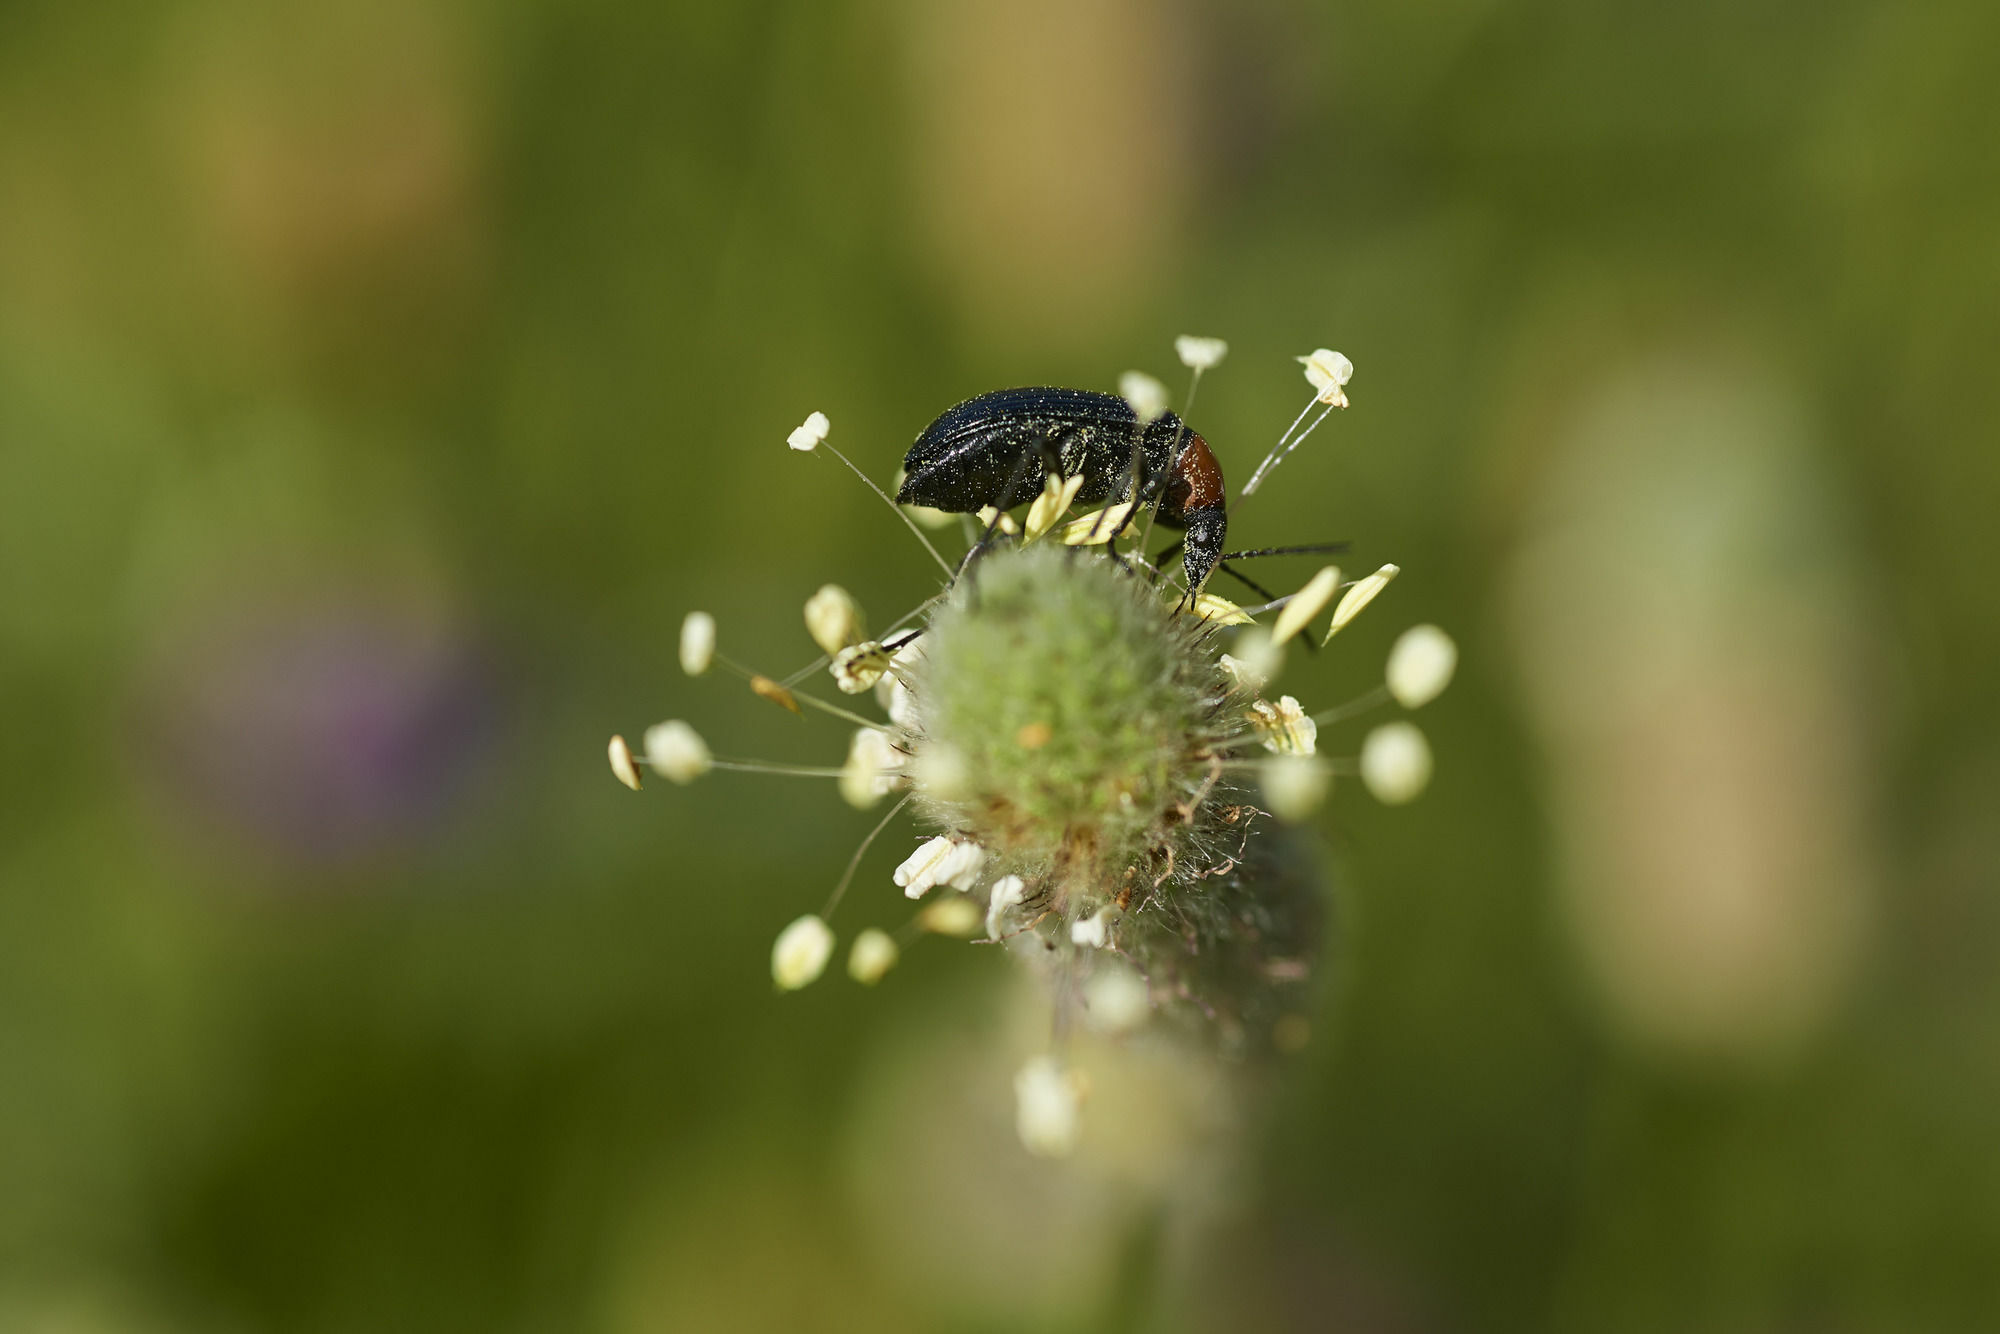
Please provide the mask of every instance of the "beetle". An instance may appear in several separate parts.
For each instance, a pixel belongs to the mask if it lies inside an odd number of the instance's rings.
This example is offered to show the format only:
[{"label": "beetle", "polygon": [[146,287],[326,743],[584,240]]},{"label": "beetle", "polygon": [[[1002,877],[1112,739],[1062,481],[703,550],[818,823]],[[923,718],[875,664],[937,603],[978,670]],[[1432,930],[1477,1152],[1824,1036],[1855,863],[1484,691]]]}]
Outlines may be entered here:
[{"label": "beetle", "polygon": [[1183,566],[1191,592],[1199,590],[1222,556],[1227,526],[1225,482],[1206,440],[1167,411],[1142,428],[1130,403],[1116,394],[1052,387],[1026,387],[992,391],[953,406],[928,425],[908,450],[896,503],[922,505],[948,512],[972,513],[990,505],[1004,511],[1040,495],[1048,476],[1084,478],[1076,498],[1085,504],[1132,496],[1135,465],[1139,471],[1137,499],[1155,503],[1157,522],[1184,531]]}]

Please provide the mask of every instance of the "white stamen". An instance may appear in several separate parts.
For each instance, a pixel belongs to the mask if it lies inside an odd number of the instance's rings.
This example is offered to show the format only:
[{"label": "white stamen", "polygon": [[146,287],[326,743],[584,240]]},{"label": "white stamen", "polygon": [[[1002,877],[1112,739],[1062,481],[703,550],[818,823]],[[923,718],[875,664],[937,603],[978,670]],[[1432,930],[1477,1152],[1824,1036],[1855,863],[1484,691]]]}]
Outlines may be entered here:
[{"label": "white stamen", "polygon": [[893,746],[885,733],[875,728],[860,728],[854,733],[846,762],[841,771],[839,789],[844,801],[858,809],[868,809],[896,785],[897,779],[893,771],[901,767],[906,757]]},{"label": "white stamen", "polygon": [[892,657],[879,642],[869,641],[835,651],[829,670],[839,690],[847,694],[860,694],[868,691],[880,681],[892,663]]},{"label": "white stamen", "polygon": [[1433,700],[1447,687],[1453,676],[1457,659],[1456,645],[1448,634],[1435,625],[1425,624],[1413,627],[1400,636],[1393,647],[1387,663],[1386,682],[1390,691],[1405,708],[1414,710]]},{"label": "white stamen", "polygon": [[850,951],[848,966],[849,975],[856,981],[865,985],[873,986],[898,962],[900,951],[893,938],[885,932],[875,928],[867,928],[856,937]]},{"label": "white stamen", "polygon": [[935,901],[925,907],[918,916],[918,925],[924,930],[933,934],[969,938],[981,928],[983,914],[975,900],[961,896],[949,896]]},{"label": "white stamen", "polygon": [[805,605],[804,618],[809,634],[817,645],[827,654],[837,654],[844,648],[865,638],[864,613],[858,602],[841,586],[829,583],[821,587]]},{"label": "white stamen", "polygon": [[1287,822],[1297,822],[1310,816],[1324,801],[1331,784],[1331,773],[1325,763],[1309,755],[1278,755],[1259,764],[1259,777],[1263,795],[1273,814]]},{"label": "white stamen", "polygon": [[1183,335],[1176,338],[1174,344],[1177,356],[1183,365],[1193,370],[1204,371],[1212,369],[1223,361],[1228,351],[1228,343],[1222,339],[1213,337]]},{"label": "white stamen", "polygon": [[1138,502],[1125,502],[1083,516],[1065,525],[1062,531],[1062,543],[1071,546],[1104,544],[1123,534],[1134,531],[1130,523],[1131,516],[1139,507]]},{"label": "white stamen", "polygon": [[1214,594],[1204,592],[1196,595],[1193,601],[1193,611],[1196,616],[1222,626],[1253,624],[1253,619],[1239,604]]},{"label": "white stamen", "polygon": [[1084,474],[1080,473],[1063,480],[1052,474],[1047,477],[1043,493],[1030,505],[1025,521],[1025,540],[1034,541],[1045,535],[1073,502],[1085,481]]},{"label": "white stamen", "polygon": [[947,836],[936,836],[921,845],[893,873],[894,884],[904,889],[907,898],[917,899],[934,886],[944,884],[963,890],[970,890],[986,852],[978,843]]},{"label": "white stamen", "polygon": [[1262,744],[1273,753],[1308,756],[1315,753],[1317,725],[1293,696],[1285,695],[1275,705],[1260,699],[1254,702],[1248,711],[1251,722],[1260,734]]},{"label": "white stamen", "polygon": [[1305,375],[1318,397],[1318,401],[1330,406],[1345,407],[1348,401],[1344,393],[1344,387],[1350,380],[1353,373],[1353,364],[1347,357],[1330,349],[1321,348],[1308,355],[1297,359],[1305,368]]},{"label": "white stamen", "polygon": [[1427,786],[1433,771],[1432,754],[1423,733],[1410,721],[1397,721],[1377,727],[1365,739],[1360,760],[1361,776],[1372,794],[1384,804],[1397,805],[1413,800]]},{"label": "white stamen", "polygon": [[1078,919],[1072,926],[1071,935],[1073,943],[1082,946],[1101,949],[1108,944],[1110,938],[1109,927],[1117,912],[1114,906],[1108,905],[1088,917]]},{"label": "white stamen", "polygon": [[990,887],[986,923],[987,938],[998,941],[1001,937],[1004,916],[1008,910],[1022,902],[1026,884],[1020,876],[1010,874],[999,879]]},{"label": "white stamen", "polygon": [[703,739],[689,724],[680,720],[670,720],[648,728],[644,736],[644,744],[647,761],[654,769],[677,784],[686,785],[712,768],[713,758]]},{"label": "white stamen", "polygon": [[1337,567],[1329,565],[1323,568],[1285,604],[1273,629],[1272,636],[1275,643],[1282,645],[1311,622],[1332,599],[1340,585],[1340,574]]},{"label": "white stamen", "polygon": [[795,920],[781,932],[774,943],[771,961],[773,979],[780,990],[791,991],[807,986],[820,976],[831,956],[835,943],[834,933],[819,916],[808,914]]},{"label": "white stamen", "polygon": [[800,452],[810,452],[829,437],[830,422],[823,412],[815,411],[808,415],[803,424],[788,435],[787,442],[791,449]]},{"label": "white stamen", "polygon": [[610,738],[608,749],[610,767],[620,782],[634,791],[641,790],[642,784],[641,776],[632,752],[622,735],[615,735]]},{"label": "white stamen", "polygon": [[1093,1029],[1111,1035],[1122,1035],[1135,1030],[1147,1021],[1151,1009],[1148,983],[1134,969],[1107,959],[1096,968],[1085,987],[1086,1018]]},{"label": "white stamen", "polygon": [[1141,425],[1150,425],[1166,412],[1170,401],[1168,391],[1160,381],[1139,371],[1129,371],[1121,375],[1119,381],[1119,393],[1132,409]]},{"label": "white stamen", "polygon": [[679,644],[679,659],[684,672],[690,676],[700,676],[710,667],[716,643],[716,622],[708,612],[695,611],[687,614],[681,628]]},{"label": "white stamen", "polygon": [[1372,574],[1358,581],[1343,595],[1334,612],[1324,643],[1328,641],[1355,618],[1400,572],[1399,566],[1386,563]]}]

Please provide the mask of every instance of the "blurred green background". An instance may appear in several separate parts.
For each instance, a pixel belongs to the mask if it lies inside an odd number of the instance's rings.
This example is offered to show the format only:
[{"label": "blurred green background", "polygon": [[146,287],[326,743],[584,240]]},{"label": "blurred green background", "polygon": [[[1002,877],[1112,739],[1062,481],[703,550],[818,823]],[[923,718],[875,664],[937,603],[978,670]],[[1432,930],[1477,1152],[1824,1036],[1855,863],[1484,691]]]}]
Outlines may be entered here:
[{"label": "blurred green background", "polygon": [[[1970,1330],[2000,1326],[2000,596],[2000,416],[2000,9],[1976,0],[1885,4],[1028,0],[80,5],[17,0],[0,8],[0,725],[0,1329],[70,1332],[725,1329]],[[1315,1035],[1227,1147],[1161,1140],[1152,1106],[1091,1109],[1098,1148],[1064,1169],[1033,1165],[1008,1138],[1010,971],[994,953],[932,942],[873,992],[836,975],[796,997],[770,993],[769,940],[820,900],[866,824],[830,788],[728,774],[632,797],[604,772],[605,735],[685,716],[722,752],[837,763],[847,737],[673,668],[681,613],[710,608],[736,656],[781,672],[809,658],[799,605],[838,579],[886,622],[935,586],[915,543],[829,460],[782,448],[809,409],[880,480],[944,405],[1006,383],[1109,385],[1130,366],[1179,382],[1169,340],[1187,331],[1232,342],[1193,416],[1238,482],[1307,396],[1292,356],[1327,344],[1355,359],[1352,401],[1235,526],[1239,542],[1345,539],[1406,573],[1331,654],[1293,665],[1284,686],[1320,707],[1367,688],[1400,627],[1434,619],[1461,641],[1460,680],[1425,716],[1440,775],[1420,804],[1391,811],[1344,788],[1321,818],[1339,923]],[[885,838],[836,926],[899,920]]]}]

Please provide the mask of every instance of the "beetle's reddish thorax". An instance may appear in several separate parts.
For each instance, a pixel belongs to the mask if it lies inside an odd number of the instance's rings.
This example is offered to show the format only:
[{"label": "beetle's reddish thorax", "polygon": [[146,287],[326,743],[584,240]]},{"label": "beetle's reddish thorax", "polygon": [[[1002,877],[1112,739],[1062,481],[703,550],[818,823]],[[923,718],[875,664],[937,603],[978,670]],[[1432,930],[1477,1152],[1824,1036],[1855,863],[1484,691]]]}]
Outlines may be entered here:
[{"label": "beetle's reddish thorax", "polygon": [[1167,488],[1162,518],[1183,516],[1189,513],[1221,509],[1226,502],[1226,489],[1221,469],[1202,436],[1190,433],[1177,461],[1176,474]]}]

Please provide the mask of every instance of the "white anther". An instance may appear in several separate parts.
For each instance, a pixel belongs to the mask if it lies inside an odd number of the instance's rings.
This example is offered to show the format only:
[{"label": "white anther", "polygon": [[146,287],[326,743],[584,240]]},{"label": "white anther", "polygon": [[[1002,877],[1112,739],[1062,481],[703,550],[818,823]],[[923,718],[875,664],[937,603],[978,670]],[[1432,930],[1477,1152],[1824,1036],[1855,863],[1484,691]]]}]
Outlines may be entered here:
[{"label": "white anther", "polygon": [[856,981],[872,987],[898,962],[900,951],[895,941],[888,933],[876,928],[867,928],[858,935],[851,946],[848,967],[849,975]]},{"label": "white anther", "polygon": [[773,980],[781,990],[792,991],[810,984],[821,975],[833,951],[835,940],[833,932],[819,916],[809,914],[796,919],[781,932],[774,943],[771,962]]},{"label": "white anther", "polygon": [[803,452],[810,452],[827,439],[830,428],[829,420],[823,412],[815,411],[808,415],[803,424],[788,435],[787,443],[792,450]]},{"label": "white anther", "polygon": [[1169,395],[1164,385],[1153,377],[1137,370],[1124,372],[1119,379],[1119,394],[1132,409],[1141,425],[1149,425],[1166,413],[1169,403]]},{"label": "white anther", "polygon": [[1331,773],[1323,761],[1308,755],[1278,755],[1259,764],[1259,776],[1263,797],[1274,815],[1285,822],[1297,822],[1310,816],[1324,801],[1331,784]]},{"label": "white anther", "polygon": [[679,661],[685,673],[690,676],[698,676],[706,672],[712,662],[716,641],[716,622],[708,612],[696,611],[686,614],[681,628],[679,644]]},{"label": "white anther", "polygon": [[1248,712],[1264,746],[1275,754],[1310,755],[1315,753],[1317,724],[1294,697],[1286,695],[1276,704],[1260,699],[1251,704]]},{"label": "white anther", "polygon": [[817,645],[828,654],[837,654],[841,649],[857,643],[865,637],[864,614],[858,602],[841,586],[829,583],[821,587],[804,605],[804,618],[809,634]]},{"label": "white anther", "polygon": [[1454,674],[1457,658],[1456,645],[1448,634],[1435,625],[1424,624],[1413,627],[1400,636],[1393,647],[1386,668],[1386,683],[1393,696],[1406,708],[1414,710],[1436,698],[1448,685]]},{"label": "white anther", "polygon": [[894,883],[905,890],[906,897],[917,899],[934,886],[944,884],[963,890],[970,889],[985,858],[985,850],[976,842],[938,835],[921,845],[893,873]]},{"label": "white anther", "polygon": [[1282,645],[1301,630],[1332,600],[1340,585],[1340,573],[1337,567],[1329,565],[1319,571],[1294,595],[1286,602],[1272,631],[1273,642]]},{"label": "white anther", "polygon": [[641,775],[629,746],[621,734],[610,737],[608,748],[610,767],[619,781],[632,790],[641,790],[642,784]]},{"label": "white anther", "polygon": [[1081,1083],[1074,1074],[1063,1070],[1050,1056],[1035,1057],[1020,1069],[1014,1080],[1017,1103],[1016,1130],[1022,1144],[1033,1155],[1052,1158],[1064,1157],[1073,1152],[1080,1134]]},{"label": "white anther", "polygon": [[1365,739],[1360,760],[1361,776],[1372,794],[1384,804],[1396,805],[1411,801],[1425,789],[1432,775],[1433,759],[1426,739],[1420,729],[1409,721],[1397,721],[1377,727]]},{"label": "white anther", "polygon": [[1321,402],[1330,406],[1346,407],[1348,403],[1344,390],[1353,373],[1353,364],[1346,356],[1330,349],[1320,348],[1306,356],[1296,358],[1305,368],[1305,375]]},{"label": "white anther", "polygon": [[892,657],[879,642],[869,641],[852,645],[834,652],[829,670],[839,690],[847,694],[865,693],[880,681],[891,665]]},{"label": "white anther", "polygon": [[1183,335],[1176,338],[1174,344],[1177,356],[1184,366],[1197,371],[1206,371],[1220,364],[1228,352],[1228,343],[1221,338]]},{"label": "white anther", "polygon": [[1336,607],[1324,642],[1328,641],[1355,618],[1400,572],[1399,567],[1392,564],[1385,564],[1372,574],[1358,581],[1347,590]]},{"label": "white anther", "polygon": [[1020,876],[1010,874],[995,881],[989,891],[989,898],[985,924],[988,938],[992,940],[1000,940],[1004,916],[1008,910],[1023,902],[1026,884]]},{"label": "white anther", "polygon": [[1117,914],[1116,907],[1108,905],[1087,917],[1081,918],[1074,922],[1071,929],[1072,942],[1077,945],[1101,949],[1110,942],[1110,925]]},{"label": "white anther", "polygon": [[706,772],[712,767],[712,756],[702,737],[685,721],[671,720],[648,728],[643,738],[647,761],[654,769],[677,784],[686,785]]}]

